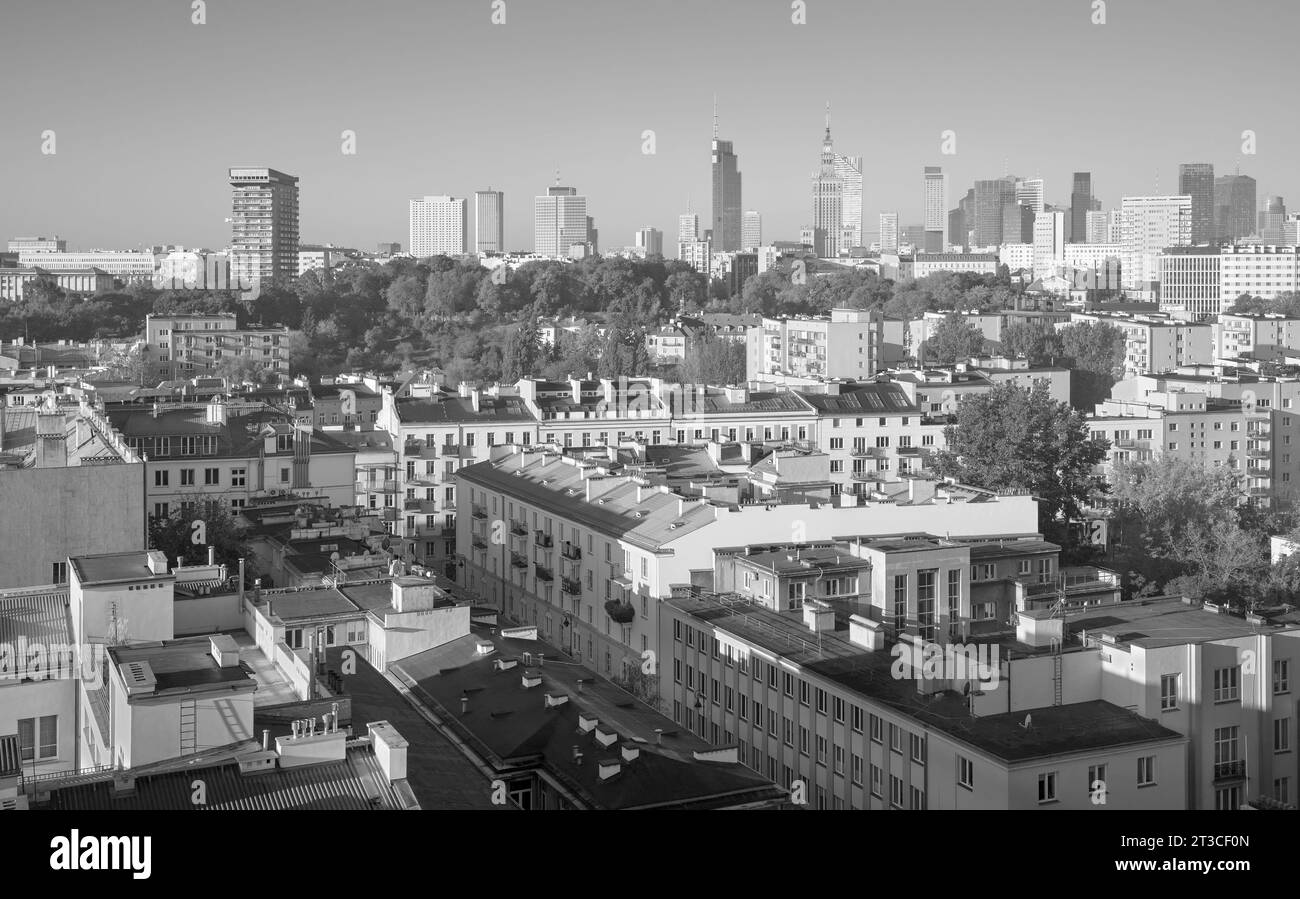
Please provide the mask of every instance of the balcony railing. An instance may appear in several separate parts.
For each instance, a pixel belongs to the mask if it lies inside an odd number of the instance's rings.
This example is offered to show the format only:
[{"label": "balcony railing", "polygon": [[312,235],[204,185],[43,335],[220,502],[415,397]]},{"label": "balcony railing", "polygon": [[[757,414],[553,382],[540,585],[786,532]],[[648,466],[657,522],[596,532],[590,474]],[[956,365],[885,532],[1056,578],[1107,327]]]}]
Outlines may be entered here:
[{"label": "balcony railing", "polygon": [[511,552],[510,557],[511,566],[515,568],[526,569],[529,564],[529,560],[525,555],[515,552]]},{"label": "balcony railing", "polygon": [[539,530],[535,534],[535,544],[539,547],[549,549],[553,547],[554,541],[552,535]]},{"label": "balcony railing", "polygon": [[577,596],[581,594],[581,585],[580,581],[565,577],[562,580],[562,590],[564,593]]},{"label": "balcony railing", "polygon": [[1244,779],[1246,775],[1246,765],[1245,760],[1232,760],[1234,761],[1218,762],[1214,764],[1214,780],[1218,781]]},{"label": "balcony railing", "polygon": [[562,552],[563,557],[567,560],[573,561],[577,561],[581,560],[582,554],[580,548],[575,544],[566,541],[563,545]]},{"label": "balcony railing", "polygon": [[528,534],[528,529],[525,523],[512,520],[510,526],[510,532],[512,536],[519,537],[526,537]]},{"label": "balcony railing", "polygon": [[486,538],[476,534],[471,537],[471,542],[474,548],[484,550],[488,549],[488,544]]},{"label": "balcony railing", "polygon": [[478,504],[473,504],[471,513],[473,518],[480,520],[486,520],[488,517],[488,513],[486,507]]},{"label": "balcony railing", "polygon": [[536,576],[538,580],[547,581],[553,581],[554,577],[553,572],[548,568],[540,564],[535,564],[534,567]]},{"label": "balcony railing", "polygon": [[356,481],[356,493],[397,493],[397,482],[394,478],[385,480],[363,481]]}]

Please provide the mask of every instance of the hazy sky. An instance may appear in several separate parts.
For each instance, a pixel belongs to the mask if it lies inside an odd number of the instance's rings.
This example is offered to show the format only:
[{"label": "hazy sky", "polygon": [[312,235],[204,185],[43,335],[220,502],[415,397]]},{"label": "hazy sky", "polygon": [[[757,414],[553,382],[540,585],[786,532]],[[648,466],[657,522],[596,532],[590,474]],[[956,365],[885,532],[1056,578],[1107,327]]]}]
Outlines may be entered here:
[{"label": "hazy sky", "polygon": [[[1257,177],[1260,198],[1279,193],[1300,209],[1295,166],[1300,130],[1288,95],[1300,7],[1294,0],[1108,0],[1105,25],[1093,25],[1092,0],[807,0],[807,25],[792,25],[790,0],[506,0],[506,25],[492,25],[490,0],[207,0],[207,25],[193,25],[189,0],[5,0],[0,75],[7,101],[0,133],[0,237],[60,234],[75,248],[178,244],[221,247],[229,240],[229,166],[267,165],[301,177],[301,240],[370,248],[383,239],[408,243],[407,199],[424,193],[466,196],[489,186],[504,191],[508,247],[532,248],[532,198],[560,177],[586,195],[604,248],[631,244],[634,229],[654,225],[671,241],[688,197],[703,219],[709,215],[712,96],[718,94],[722,138],[734,141],[743,177],[743,206],[763,213],[764,239],[795,239],[810,216],[809,178],[817,166],[827,100],[837,151],[865,157],[864,229],[874,233],[878,211],[897,208],[904,223],[921,221],[921,167],[939,163],[949,175],[949,208],[975,180],[1011,173],[1045,178],[1047,202],[1068,204],[1071,172],[1087,169],[1106,209],[1128,194],[1176,192],[1178,162],[1204,161]],[[940,134],[955,130],[957,155],[940,156]],[[1241,157],[1241,132],[1257,133],[1257,155]],[[344,129],[357,132],[357,155],[340,152]],[[55,131],[57,154],[41,155],[41,134]],[[645,129],[655,130],[656,154],[641,154]]]}]

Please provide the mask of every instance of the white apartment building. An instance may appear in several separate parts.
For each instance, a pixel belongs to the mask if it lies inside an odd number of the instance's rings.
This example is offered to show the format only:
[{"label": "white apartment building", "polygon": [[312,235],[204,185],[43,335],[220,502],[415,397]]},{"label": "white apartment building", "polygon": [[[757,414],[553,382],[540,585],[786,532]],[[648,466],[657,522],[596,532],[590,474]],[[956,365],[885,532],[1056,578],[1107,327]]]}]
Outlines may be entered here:
[{"label": "white apartment building", "polygon": [[[1048,277],[1056,272],[1057,267],[1064,264],[1065,232],[1065,212],[1041,212],[1034,218],[1033,267],[1034,278]],[[1038,183],[1041,191],[1041,182]]]},{"label": "white apartment building", "polygon": [[998,252],[999,264],[1008,266],[1010,272],[1014,272],[1023,270],[1028,271],[1034,269],[1035,245],[1027,243],[1009,243],[1000,245]]},{"label": "white apartment building", "polygon": [[1223,312],[1218,315],[1217,323],[1214,327],[1216,357],[1222,359],[1232,359],[1248,357],[1258,361],[1275,361],[1290,355],[1300,355],[1300,319],[1278,314],[1252,314]]},{"label": "white apartment building", "polygon": [[[1210,324],[1190,322],[1172,318],[1153,315],[1129,315],[1125,314],[1072,312],[1069,323],[1089,321],[1109,323],[1125,333],[1124,371],[1134,374],[1158,373],[1172,371],[1180,366],[1211,363],[1213,356],[1213,330]],[[1057,323],[1058,330],[1066,325]]]},{"label": "white apartment building", "polygon": [[465,199],[445,195],[413,198],[409,201],[409,217],[410,253],[417,258],[435,255],[460,256],[467,252],[468,232],[467,203]]}]

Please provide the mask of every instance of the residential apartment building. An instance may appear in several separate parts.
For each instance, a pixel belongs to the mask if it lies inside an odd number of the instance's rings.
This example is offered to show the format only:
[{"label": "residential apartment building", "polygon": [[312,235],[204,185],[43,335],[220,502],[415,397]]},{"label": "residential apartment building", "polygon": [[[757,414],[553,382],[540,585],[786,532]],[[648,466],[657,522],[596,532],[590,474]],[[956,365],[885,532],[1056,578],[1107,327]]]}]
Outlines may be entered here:
[{"label": "residential apartment building", "polygon": [[1123,197],[1121,203],[1121,243],[1123,247],[1121,262],[1124,289],[1134,295],[1143,296],[1152,294],[1159,275],[1159,256],[1167,247],[1190,246],[1192,233],[1192,197],[1184,196],[1169,196]]},{"label": "residential apartment building", "polygon": [[299,178],[268,168],[230,168],[229,177],[232,190],[232,241],[230,251],[232,279],[241,284],[270,283],[278,278],[291,278],[297,274],[297,255],[299,248]]},{"label": "residential apartment building", "polygon": [[409,217],[410,253],[418,258],[436,255],[461,256],[468,252],[468,208],[466,199],[443,195],[412,198],[409,202]]},{"label": "residential apartment building", "polygon": [[[488,462],[465,468],[458,477],[465,504],[457,531],[457,554],[466,564],[464,585],[508,618],[538,628],[539,635],[608,678],[627,681],[649,655],[665,661],[672,656],[660,616],[661,603],[673,595],[672,585],[692,583],[693,572],[712,569],[714,546],[802,537],[818,541],[845,533],[875,534],[940,527],[953,534],[1027,533],[1037,525],[1036,501],[1027,496],[998,496],[952,485],[925,500],[874,503],[750,504],[716,503],[702,495],[687,496],[636,475],[623,475],[592,458],[581,460],[541,450],[499,447]],[[655,693],[668,697],[666,679],[660,676]]]},{"label": "residential apartment building", "polygon": [[1104,322],[1120,329],[1125,335],[1124,367],[1126,372],[1140,374],[1171,371],[1180,366],[1212,362],[1213,346],[1213,330],[1211,324],[1191,322],[1155,314],[1135,315],[1099,312],[1072,312],[1070,322]]},{"label": "residential apartment building", "polygon": [[752,329],[747,336],[747,375],[750,380],[763,380],[772,375],[787,374],[825,378],[871,378],[882,363],[885,323],[880,315],[867,310],[835,309],[825,317],[764,318],[761,328]]},{"label": "residential apartment building", "polygon": [[259,403],[227,402],[218,397],[207,403],[154,404],[151,410],[122,405],[107,409],[106,415],[127,446],[145,459],[145,504],[150,517],[165,518],[177,510],[209,504],[229,510],[241,510],[256,498],[283,495],[317,499],[331,506],[348,506],[356,504],[355,450],[307,424],[296,422],[291,414]]},{"label": "residential apartment building", "polygon": [[195,314],[147,315],[143,356],[152,376],[162,379],[186,378],[216,370],[232,360],[244,360],[256,367],[287,375],[289,371],[288,346],[288,327],[281,326],[238,328],[234,313],[212,314]]},{"label": "residential apartment building", "polygon": [[520,397],[496,395],[462,384],[455,394],[437,392],[427,397],[397,398],[391,390],[384,390],[377,425],[391,435],[395,447],[400,447],[400,459],[395,479],[384,478],[380,489],[378,473],[373,474],[364,492],[373,508],[382,501],[384,528],[405,541],[415,559],[426,565],[442,565],[455,556],[454,538],[459,504],[457,477],[462,468],[486,457],[493,445],[531,445],[537,436],[537,422]]},{"label": "residential apartment building", "polygon": [[1250,358],[1255,361],[1276,361],[1288,356],[1300,355],[1300,318],[1292,317],[1281,314],[1262,314],[1221,312],[1214,327],[1216,359]]}]

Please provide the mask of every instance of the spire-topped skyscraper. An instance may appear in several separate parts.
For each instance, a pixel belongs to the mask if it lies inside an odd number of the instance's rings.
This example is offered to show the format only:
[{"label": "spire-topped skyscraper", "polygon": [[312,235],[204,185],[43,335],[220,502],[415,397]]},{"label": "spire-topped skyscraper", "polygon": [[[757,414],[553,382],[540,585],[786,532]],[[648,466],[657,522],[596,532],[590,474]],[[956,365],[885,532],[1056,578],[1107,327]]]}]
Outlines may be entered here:
[{"label": "spire-topped skyscraper", "polygon": [[830,106],[827,102],[825,128],[819,169],[812,179],[814,251],[821,257],[836,257],[841,250],[854,245],[861,245],[862,157],[849,157],[834,153],[830,124]]},{"label": "spire-topped skyscraper", "polygon": [[712,152],[712,214],[711,221],[713,248],[722,251],[738,251],[742,249],[742,213],[741,174],[738,169],[738,159],[733,150],[733,142],[719,140],[717,105],[716,96],[714,102]]}]

